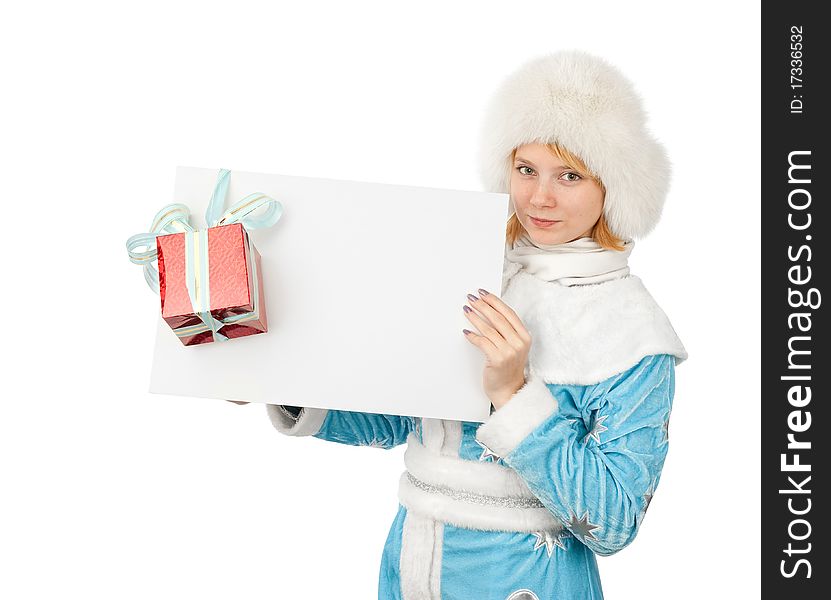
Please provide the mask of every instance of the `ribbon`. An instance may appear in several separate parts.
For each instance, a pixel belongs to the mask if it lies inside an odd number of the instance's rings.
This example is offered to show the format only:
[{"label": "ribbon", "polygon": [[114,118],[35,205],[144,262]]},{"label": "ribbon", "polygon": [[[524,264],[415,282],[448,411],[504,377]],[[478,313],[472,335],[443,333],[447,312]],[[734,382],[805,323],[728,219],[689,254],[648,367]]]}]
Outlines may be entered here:
[{"label": "ribbon", "polygon": [[[151,264],[158,259],[156,241],[157,236],[178,233],[185,233],[185,249],[186,283],[193,311],[200,319],[202,323],[173,329],[178,337],[184,338],[210,330],[215,341],[224,341],[229,339],[217,331],[226,324],[259,319],[259,284],[255,269],[253,249],[249,236],[245,235],[253,282],[252,311],[218,320],[210,313],[210,302],[207,230],[196,231],[189,222],[190,214],[188,207],[179,203],[166,205],[155,215],[149,231],[131,236],[127,241],[126,245],[130,261],[143,266],[145,280],[154,292],[159,293],[159,280],[158,269]],[[230,181],[230,170],[220,169],[212,196],[205,213],[208,228],[239,223],[246,229],[254,229],[270,227],[278,221],[284,211],[281,203],[259,192],[252,193],[222,212]],[[266,210],[256,218],[252,213],[262,208]]]}]

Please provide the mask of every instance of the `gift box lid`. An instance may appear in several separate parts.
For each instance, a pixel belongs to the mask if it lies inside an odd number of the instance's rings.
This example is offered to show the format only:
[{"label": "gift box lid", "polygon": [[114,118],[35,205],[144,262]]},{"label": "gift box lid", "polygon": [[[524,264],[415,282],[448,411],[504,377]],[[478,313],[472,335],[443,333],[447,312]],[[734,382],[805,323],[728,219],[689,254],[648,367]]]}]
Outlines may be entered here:
[{"label": "gift box lid", "polygon": [[[208,253],[209,303],[211,312],[236,311],[252,311],[252,271],[249,267],[251,260],[247,253],[246,232],[241,223],[207,228]],[[195,314],[186,284],[186,233],[176,233],[157,237],[160,294],[162,317],[167,318]]]}]

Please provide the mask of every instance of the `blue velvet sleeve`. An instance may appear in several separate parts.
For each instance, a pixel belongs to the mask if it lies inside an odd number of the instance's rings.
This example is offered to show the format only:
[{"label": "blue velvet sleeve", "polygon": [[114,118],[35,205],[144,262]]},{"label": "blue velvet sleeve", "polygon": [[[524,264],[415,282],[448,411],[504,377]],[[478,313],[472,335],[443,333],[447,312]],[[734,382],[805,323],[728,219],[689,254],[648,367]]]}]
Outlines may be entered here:
[{"label": "blue velvet sleeve", "polygon": [[529,488],[574,536],[598,554],[609,555],[621,550],[634,539],[659,480],[668,447],[667,430],[674,392],[674,356],[661,354],[647,356],[634,366],[597,384],[587,386],[546,384],[534,376],[477,431],[477,439],[496,453],[523,478]]},{"label": "blue velvet sleeve", "polygon": [[335,410],[329,410],[319,430],[313,437],[344,444],[362,446],[369,446],[387,449],[403,444],[414,425],[412,417],[392,415]]}]

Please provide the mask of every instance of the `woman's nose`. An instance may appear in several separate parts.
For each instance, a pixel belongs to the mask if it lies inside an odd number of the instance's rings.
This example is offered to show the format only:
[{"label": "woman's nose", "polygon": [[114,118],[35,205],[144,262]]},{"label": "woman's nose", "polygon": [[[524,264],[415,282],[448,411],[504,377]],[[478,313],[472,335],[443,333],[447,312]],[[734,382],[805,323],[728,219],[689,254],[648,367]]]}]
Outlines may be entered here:
[{"label": "woman's nose", "polygon": [[539,183],[537,186],[530,200],[531,204],[537,206],[553,206],[557,204],[556,196],[552,189],[545,183]]}]

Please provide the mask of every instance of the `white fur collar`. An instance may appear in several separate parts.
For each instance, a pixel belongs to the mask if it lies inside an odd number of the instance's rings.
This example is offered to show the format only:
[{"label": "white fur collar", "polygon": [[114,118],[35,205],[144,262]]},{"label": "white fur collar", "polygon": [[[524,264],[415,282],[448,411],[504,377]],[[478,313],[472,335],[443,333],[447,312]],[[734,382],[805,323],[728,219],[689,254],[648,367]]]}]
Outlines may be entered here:
[{"label": "white fur collar", "polygon": [[666,315],[648,292],[639,278],[633,275],[597,284],[566,286],[540,279],[508,264],[504,273],[502,299],[515,310],[531,334],[533,339],[529,359],[529,368],[547,383],[588,385],[598,383],[637,364],[643,357],[652,354],[672,354],[678,364],[687,358],[687,353]]}]

